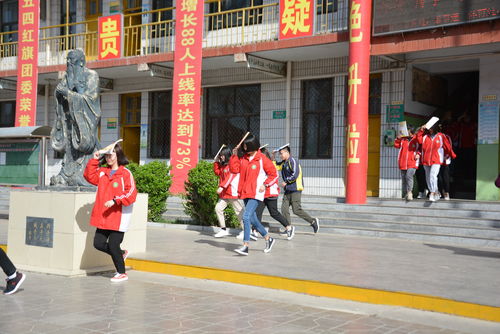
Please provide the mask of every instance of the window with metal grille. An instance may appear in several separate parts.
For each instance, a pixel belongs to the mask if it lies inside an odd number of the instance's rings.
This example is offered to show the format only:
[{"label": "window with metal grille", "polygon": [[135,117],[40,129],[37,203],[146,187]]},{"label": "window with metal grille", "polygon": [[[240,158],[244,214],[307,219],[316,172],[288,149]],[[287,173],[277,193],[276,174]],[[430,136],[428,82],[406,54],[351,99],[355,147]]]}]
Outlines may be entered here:
[{"label": "window with metal grille", "polygon": [[247,131],[258,136],[260,131],[260,105],[261,89],[260,85],[246,85],[244,86],[231,86],[211,88],[207,89],[205,95],[207,99],[206,108],[206,128],[204,158],[209,159],[213,158],[222,144],[230,145],[231,147],[235,146]]},{"label": "window with metal grille", "polygon": [[[171,28],[172,30],[172,25],[165,22],[172,20],[172,16],[173,10],[164,10],[166,11],[154,12],[152,15],[152,23],[154,23],[150,26],[151,32],[151,38],[163,37],[168,35],[172,35]],[[158,10],[166,8],[170,8],[173,7],[173,0],[153,0],[152,7],[153,10]]]},{"label": "window with metal grille", "polygon": [[306,159],[327,159],[332,157],[332,131],[333,79],[328,79],[310,80],[302,81],[302,131],[301,158]]},{"label": "window with metal grille", "polygon": [[[262,8],[258,8],[250,9],[255,6],[262,6],[263,0],[217,0],[209,3],[209,13],[212,14],[222,13],[219,15],[209,15],[209,25],[208,30],[216,30],[247,25],[258,24],[262,22]],[[242,10],[238,11],[238,9],[245,9],[245,8],[249,9],[245,11]]]},{"label": "window with metal grille", "polygon": [[339,0],[317,0],[316,3],[316,14],[319,15],[331,13],[339,11],[338,10],[338,4]]},{"label": "window with metal grille", "polygon": [[[6,1],[0,2],[0,12],[1,10],[0,19],[0,32],[18,31],[18,1],[14,0],[8,0]],[[14,42],[18,40],[17,32],[12,34],[7,34],[3,36],[3,42]]]},{"label": "window with metal grille", "polygon": [[16,104],[15,101],[7,101],[3,102],[0,102],[0,127],[14,127],[15,123],[15,108]]},{"label": "window with metal grille", "polygon": [[153,158],[166,159],[170,158],[171,122],[171,105],[172,91],[159,91],[157,92],[151,92],[149,95],[150,106],[149,107],[149,130],[148,157]]},{"label": "window with metal grille", "polygon": [[381,114],[381,100],[382,78],[382,74],[379,73],[375,74],[370,74],[369,95],[369,114]]}]

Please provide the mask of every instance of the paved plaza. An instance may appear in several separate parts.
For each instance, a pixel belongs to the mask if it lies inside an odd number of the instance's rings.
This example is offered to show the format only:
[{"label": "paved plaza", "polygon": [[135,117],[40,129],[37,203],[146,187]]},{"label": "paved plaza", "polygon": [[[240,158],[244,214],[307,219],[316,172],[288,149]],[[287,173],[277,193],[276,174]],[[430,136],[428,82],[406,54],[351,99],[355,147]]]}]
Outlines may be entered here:
[{"label": "paved plaza", "polygon": [[113,284],[108,280],[111,274],[69,278],[28,272],[28,277],[20,292],[10,296],[0,296],[0,334],[38,333],[92,334],[103,333],[288,333],[389,333],[397,334],[416,333],[499,333],[500,324],[401,308],[363,304],[227,283],[175,277],[167,275],[130,271],[130,279],[126,282]]}]

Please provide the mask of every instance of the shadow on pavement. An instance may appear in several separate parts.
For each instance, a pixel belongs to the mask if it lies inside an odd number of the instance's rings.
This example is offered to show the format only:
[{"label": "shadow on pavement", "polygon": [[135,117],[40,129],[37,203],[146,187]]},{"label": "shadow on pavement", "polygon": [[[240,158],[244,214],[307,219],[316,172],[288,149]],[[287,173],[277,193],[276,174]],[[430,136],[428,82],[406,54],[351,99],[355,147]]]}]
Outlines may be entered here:
[{"label": "shadow on pavement", "polygon": [[228,251],[235,251],[233,250],[241,246],[239,243],[235,243],[221,242],[213,240],[209,240],[199,239],[201,240],[197,240],[194,242],[201,244],[206,244],[210,245],[214,247],[223,248]]},{"label": "shadow on pavement", "polygon": [[428,244],[425,243],[423,244],[429,247],[441,249],[447,249],[452,251],[456,254],[461,255],[476,256],[481,257],[496,258],[500,258],[500,252],[475,250],[467,248],[451,246],[440,245]]}]

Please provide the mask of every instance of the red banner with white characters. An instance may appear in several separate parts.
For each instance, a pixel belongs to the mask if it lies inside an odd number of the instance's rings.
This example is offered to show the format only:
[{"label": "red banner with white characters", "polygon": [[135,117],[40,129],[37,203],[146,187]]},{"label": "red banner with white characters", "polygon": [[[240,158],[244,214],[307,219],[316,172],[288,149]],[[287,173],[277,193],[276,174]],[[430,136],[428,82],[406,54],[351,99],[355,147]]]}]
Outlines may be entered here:
[{"label": "red banner with white characters", "polygon": [[348,110],[347,147],[346,204],[366,204],[368,155],[368,111],[370,56],[370,44],[371,12],[372,0],[350,0],[349,29],[349,51],[348,86]]},{"label": "red banner with white characters", "polygon": [[313,35],[314,9],[315,0],[280,0],[280,25],[279,40],[298,37],[311,36]]},{"label": "red banner with white characters", "polygon": [[198,163],[199,148],[200,114],[202,55],[202,46],[204,11],[204,5],[203,0],[179,0],[176,10],[176,27],[174,61],[173,93],[172,98],[172,117],[170,163],[172,167],[171,174],[174,180],[169,191],[173,193],[185,193],[184,183],[187,179],[188,171]]},{"label": "red banner with white characters", "polygon": [[123,24],[123,14],[115,14],[117,15],[106,16],[98,18],[98,60],[122,58]]},{"label": "red banner with white characters", "polygon": [[15,126],[35,126],[36,122],[37,90],[38,80],[38,53],[39,31],[39,0],[19,0],[18,15],[18,28],[17,82]]}]

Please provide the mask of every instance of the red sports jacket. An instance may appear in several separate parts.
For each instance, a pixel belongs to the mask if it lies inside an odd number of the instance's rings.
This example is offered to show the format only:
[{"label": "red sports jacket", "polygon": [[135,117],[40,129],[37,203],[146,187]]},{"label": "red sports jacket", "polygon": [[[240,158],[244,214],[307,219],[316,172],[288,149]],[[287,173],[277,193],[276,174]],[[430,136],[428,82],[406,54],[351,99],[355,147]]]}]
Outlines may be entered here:
[{"label": "red sports jacket", "polygon": [[456,156],[451,147],[451,144],[444,134],[438,132],[433,138],[429,135],[425,135],[422,129],[417,134],[417,138],[420,145],[422,145],[422,164],[428,166],[436,164],[443,164],[445,161],[445,157],[450,156],[453,160]]},{"label": "red sports jacket", "polygon": [[419,164],[419,156],[420,158],[419,145],[416,136],[412,136],[410,140],[403,138],[397,138],[394,143],[394,148],[399,148],[398,158],[399,170],[406,170],[414,168],[414,169],[418,168]]},{"label": "red sports jacket", "polygon": [[235,155],[231,156],[229,164],[231,173],[239,173],[240,177],[238,191],[240,200],[250,198],[263,201],[265,197],[265,192],[259,192],[259,187],[262,185],[268,187],[276,183],[278,179],[276,168],[270,159],[260,152],[257,152],[252,159],[246,154],[241,158]]},{"label": "red sports jacket", "polygon": [[214,162],[213,168],[215,173],[219,178],[219,187],[223,187],[223,191],[219,195],[220,198],[225,199],[238,199],[238,194],[239,174],[235,174],[230,172],[229,164],[224,166],[218,163],[219,162]]},{"label": "red sports jacket", "polygon": [[[84,172],[85,179],[90,183],[97,186],[97,190],[95,202],[92,212],[90,222],[91,225],[101,229],[112,230],[126,232],[129,226],[133,208],[133,203],[136,201],[137,191],[132,173],[121,165],[111,177],[110,173],[111,169],[107,167],[99,167],[99,159],[90,159]],[[104,203],[114,199],[116,204],[107,209],[104,205]]]}]

